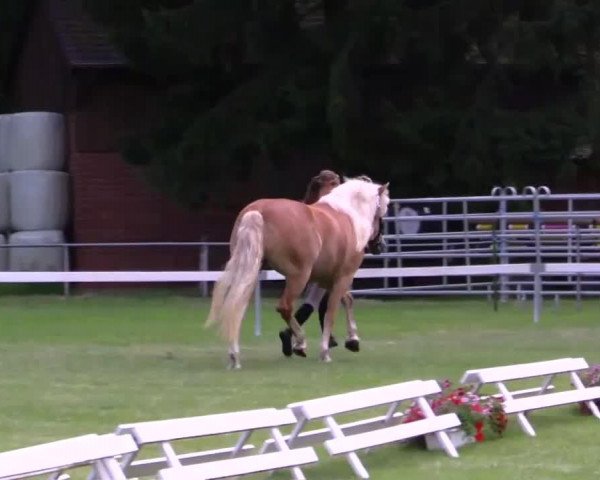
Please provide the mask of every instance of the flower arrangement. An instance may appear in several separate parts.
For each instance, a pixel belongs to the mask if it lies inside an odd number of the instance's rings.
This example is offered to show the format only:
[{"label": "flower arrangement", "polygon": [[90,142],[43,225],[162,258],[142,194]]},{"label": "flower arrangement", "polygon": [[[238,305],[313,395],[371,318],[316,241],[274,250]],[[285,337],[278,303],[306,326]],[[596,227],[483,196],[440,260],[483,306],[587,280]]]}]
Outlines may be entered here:
[{"label": "flower arrangement", "polygon": [[[461,421],[461,428],[467,437],[471,437],[477,442],[500,437],[506,429],[508,419],[503,407],[501,399],[490,397],[483,398],[474,392],[474,385],[463,385],[453,389],[450,381],[446,380],[440,383],[442,391],[428,400],[433,412],[437,415],[449,413],[455,413]],[[405,413],[403,423],[419,420],[425,417],[419,406],[415,401]]]},{"label": "flower arrangement", "polygon": [[[589,368],[581,373],[580,377],[582,382],[585,387],[591,387],[600,386],[600,364],[594,364]],[[583,414],[590,415],[591,412],[585,402],[580,402],[580,410]],[[593,401],[600,409],[600,399],[597,399]]]}]

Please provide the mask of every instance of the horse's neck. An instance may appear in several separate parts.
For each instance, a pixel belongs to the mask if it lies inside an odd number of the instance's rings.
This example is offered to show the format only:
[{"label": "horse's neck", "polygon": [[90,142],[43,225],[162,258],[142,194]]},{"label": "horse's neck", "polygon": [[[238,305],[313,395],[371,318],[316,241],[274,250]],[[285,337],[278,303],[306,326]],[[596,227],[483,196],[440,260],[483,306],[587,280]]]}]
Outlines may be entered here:
[{"label": "horse's neck", "polygon": [[362,220],[362,217],[357,218],[357,215],[352,215],[352,209],[347,209],[337,208],[326,202],[317,202],[309,207],[314,208],[327,212],[331,216],[338,219],[340,214],[349,221],[356,239],[356,251],[363,251],[368,242],[372,232],[371,222]]}]

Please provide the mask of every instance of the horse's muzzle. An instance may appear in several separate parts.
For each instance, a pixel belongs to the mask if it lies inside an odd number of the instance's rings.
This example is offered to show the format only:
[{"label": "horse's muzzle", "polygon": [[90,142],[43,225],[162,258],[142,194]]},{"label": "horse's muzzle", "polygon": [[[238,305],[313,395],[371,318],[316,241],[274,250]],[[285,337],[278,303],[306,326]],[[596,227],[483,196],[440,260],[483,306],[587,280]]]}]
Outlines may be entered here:
[{"label": "horse's muzzle", "polygon": [[373,240],[368,243],[368,252],[372,254],[380,254],[386,250],[387,246],[387,245],[383,237],[379,235],[379,237]]}]

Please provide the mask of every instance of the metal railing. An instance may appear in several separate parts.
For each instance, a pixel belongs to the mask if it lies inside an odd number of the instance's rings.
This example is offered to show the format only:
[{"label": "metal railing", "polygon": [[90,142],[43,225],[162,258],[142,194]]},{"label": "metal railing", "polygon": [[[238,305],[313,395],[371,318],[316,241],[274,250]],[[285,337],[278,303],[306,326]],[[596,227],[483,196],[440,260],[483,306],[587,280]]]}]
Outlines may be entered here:
[{"label": "metal railing", "polygon": [[[495,187],[489,196],[393,199],[390,208],[390,216],[386,217],[384,232],[389,251],[381,256],[386,267],[469,265],[498,263],[502,265],[518,262],[532,262],[538,265],[549,262],[579,263],[596,261],[600,256],[600,194],[552,194],[549,188],[526,186],[519,195],[514,187]],[[600,276],[578,275],[551,276],[543,273],[537,276],[513,278],[509,274],[475,279],[467,274],[463,278],[440,276],[435,283],[416,278],[385,278],[382,288],[356,288],[355,293],[369,295],[498,295],[503,302],[511,295],[522,299],[539,290],[538,298],[550,295],[557,297],[565,295],[600,295]]]}]

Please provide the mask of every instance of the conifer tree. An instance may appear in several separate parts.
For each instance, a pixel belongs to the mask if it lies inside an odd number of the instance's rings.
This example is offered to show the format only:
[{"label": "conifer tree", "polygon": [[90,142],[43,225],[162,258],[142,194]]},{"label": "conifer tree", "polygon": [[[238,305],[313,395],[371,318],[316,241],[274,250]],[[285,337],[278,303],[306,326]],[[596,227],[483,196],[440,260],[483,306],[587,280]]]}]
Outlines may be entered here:
[{"label": "conifer tree", "polygon": [[243,178],[260,163],[274,169],[284,168],[290,152],[302,148],[328,154],[337,168],[349,174],[365,172],[393,183],[396,196],[487,192],[494,184],[565,184],[576,168],[572,153],[582,146],[600,147],[600,59],[600,3],[592,0],[129,0],[84,0],[96,19],[108,27],[136,68],[164,85],[166,91],[163,122],[143,136],[126,139],[123,147],[129,160],[144,166],[175,196],[190,203],[202,202],[215,189],[232,178]]}]

